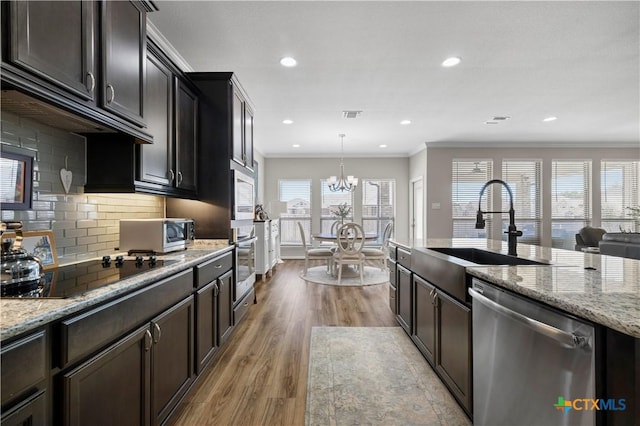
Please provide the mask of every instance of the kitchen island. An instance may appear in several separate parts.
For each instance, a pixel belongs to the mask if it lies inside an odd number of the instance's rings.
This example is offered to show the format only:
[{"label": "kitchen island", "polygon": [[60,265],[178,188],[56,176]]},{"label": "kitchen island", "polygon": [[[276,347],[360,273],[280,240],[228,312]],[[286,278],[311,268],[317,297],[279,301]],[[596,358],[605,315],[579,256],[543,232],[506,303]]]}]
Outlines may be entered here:
[{"label": "kitchen island", "polygon": [[[452,254],[471,252],[460,249],[473,248],[499,256],[507,254],[507,242],[479,239],[431,239],[411,245],[395,241],[392,245],[397,251],[396,297],[399,322],[467,413],[473,418],[472,366],[475,362],[472,349],[472,304],[468,289],[473,281],[477,279],[516,294],[565,315],[585,320],[596,328],[595,357],[596,389],[598,398],[626,398],[626,409],[621,411],[600,411],[596,414],[597,424],[630,424],[629,420],[640,416],[640,261],[637,260],[521,244],[517,244],[517,265],[498,265],[468,261]],[[437,259],[441,264],[424,264],[427,258]],[[412,260],[407,263],[407,252]]]}]

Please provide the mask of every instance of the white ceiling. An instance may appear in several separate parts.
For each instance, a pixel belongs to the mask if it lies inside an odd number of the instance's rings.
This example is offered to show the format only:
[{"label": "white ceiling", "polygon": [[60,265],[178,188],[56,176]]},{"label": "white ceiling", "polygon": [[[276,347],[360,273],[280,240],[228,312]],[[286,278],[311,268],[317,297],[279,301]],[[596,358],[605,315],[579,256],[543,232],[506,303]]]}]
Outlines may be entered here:
[{"label": "white ceiling", "polygon": [[[340,153],[339,133],[345,133],[344,144],[345,156],[405,156],[420,150],[425,144],[457,146],[640,146],[640,2],[484,1],[256,1],[158,1],[159,11],[149,14],[149,20],[195,71],[235,71],[256,110],[255,148],[265,156],[334,156]],[[450,56],[461,56],[462,64],[452,68],[441,68],[441,61]],[[278,63],[283,56],[295,56],[299,66],[287,69]],[[363,110],[360,118],[342,119],[342,110]],[[483,124],[495,116],[511,116],[509,120],[496,125]],[[542,122],[546,116],[558,116],[555,122]],[[411,125],[399,125],[404,118],[412,121]],[[290,125],[281,124],[285,118],[295,121]]]}]

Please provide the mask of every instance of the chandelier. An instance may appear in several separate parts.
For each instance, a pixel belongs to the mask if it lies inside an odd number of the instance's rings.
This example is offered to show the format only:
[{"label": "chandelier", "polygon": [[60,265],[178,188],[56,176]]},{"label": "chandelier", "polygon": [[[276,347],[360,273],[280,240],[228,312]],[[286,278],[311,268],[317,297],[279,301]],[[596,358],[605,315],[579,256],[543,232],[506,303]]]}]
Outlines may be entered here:
[{"label": "chandelier", "polygon": [[358,183],[358,179],[353,176],[345,176],[344,172],[343,155],[343,140],[346,134],[341,134],[337,135],[341,138],[341,148],[340,171],[340,177],[332,176],[328,177],[328,186],[331,192],[342,192],[347,191],[351,192],[355,191],[356,187]]}]

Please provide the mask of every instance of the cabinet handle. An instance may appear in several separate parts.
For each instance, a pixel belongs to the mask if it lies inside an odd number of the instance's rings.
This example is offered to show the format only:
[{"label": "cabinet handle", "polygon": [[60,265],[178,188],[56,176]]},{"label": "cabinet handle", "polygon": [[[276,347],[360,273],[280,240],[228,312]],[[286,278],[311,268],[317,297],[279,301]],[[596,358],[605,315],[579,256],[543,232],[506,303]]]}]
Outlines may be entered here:
[{"label": "cabinet handle", "polygon": [[222,268],[222,264],[217,264],[215,265],[214,266],[215,269],[220,269]]},{"label": "cabinet handle", "polygon": [[145,352],[149,351],[151,347],[152,343],[152,336],[150,331],[148,330],[145,331],[144,342],[144,348]]},{"label": "cabinet handle", "polygon": [[153,343],[156,344],[159,342],[161,335],[161,331],[160,326],[156,323],[154,321],[153,326],[153,331],[154,329],[153,336]]},{"label": "cabinet handle", "polygon": [[438,295],[436,291],[434,291],[434,293],[432,297],[432,304],[435,306],[437,306],[437,303]]},{"label": "cabinet handle", "polygon": [[177,180],[177,185],[180,185],[183,179],[183,176],[181,172],[178,172],[177,175],[178,179]]},{"label": "cabinet handle", "polygon": [[87,87],[88,92],[91,93],[92,93],[95,87],[96,80],[92,72],[87,72],[87,75],[89,79],[90,85],[89,83],[89,87]]},{"label": "cabinet handle", "polygon": [[107,84],[106,88],[107,90],[107,104],[111,104],[115,98],[115,91],[114,87],[110,84]]},{"label": "cabinet handle", "polygon": [[214,297],[217,297],[219,294],[219,288],[217,284],[214,284]]},{"label": "cabinet handle", "polygon": [[175,178],[175,174],[173,170],[171,169],[169,170],[170,178],[170,182],[173,182]]}]

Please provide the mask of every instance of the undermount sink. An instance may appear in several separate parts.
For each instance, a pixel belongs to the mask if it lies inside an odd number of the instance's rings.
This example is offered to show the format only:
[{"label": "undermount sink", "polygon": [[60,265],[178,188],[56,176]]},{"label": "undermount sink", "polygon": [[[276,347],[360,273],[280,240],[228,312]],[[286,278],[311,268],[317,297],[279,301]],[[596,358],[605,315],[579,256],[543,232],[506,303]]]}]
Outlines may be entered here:
[{"label": "undermount sink", "polygon": [[480,265],[508,265],[512,266],[517,265],[549,265],[546,263],[512,256],[480,249],[476,248],[470,248],[466,247],[462,248],[458,247],[454,248],[447,247],[441,248],[433,248],[429,247],[428,250],[432,250],[444,254],[471,262]]}]

